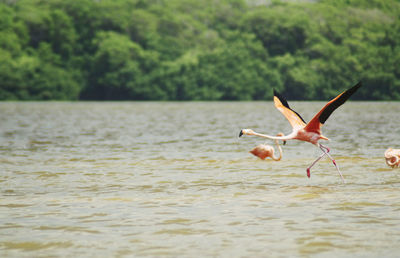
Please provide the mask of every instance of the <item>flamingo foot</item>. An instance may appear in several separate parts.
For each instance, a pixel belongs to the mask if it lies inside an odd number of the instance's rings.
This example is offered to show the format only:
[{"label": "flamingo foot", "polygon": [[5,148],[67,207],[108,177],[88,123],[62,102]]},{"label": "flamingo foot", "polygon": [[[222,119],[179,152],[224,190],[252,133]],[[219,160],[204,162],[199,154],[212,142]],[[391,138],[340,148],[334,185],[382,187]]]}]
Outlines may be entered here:
[{"label": "flamingo foot", "polygon": [[307,168],[307,177],[310,178],[310,168]]}]

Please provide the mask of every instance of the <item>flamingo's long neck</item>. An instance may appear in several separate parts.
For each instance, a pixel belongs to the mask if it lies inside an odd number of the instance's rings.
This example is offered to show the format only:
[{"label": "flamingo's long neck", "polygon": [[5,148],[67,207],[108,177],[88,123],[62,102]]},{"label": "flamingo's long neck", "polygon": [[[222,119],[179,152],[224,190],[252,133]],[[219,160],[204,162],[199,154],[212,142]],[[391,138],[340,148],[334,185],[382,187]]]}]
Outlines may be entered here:
[{"label": "flamingo's long neck", "polygon": [[264,134],[256,133],[258,132],[253,132],[252,135],[253,135],[265,138],[276,140],[287,140],[294,139],[294,137],[296,134],[295,130],[293,133],[292,131],[292,133],[285,136],[273,136]]},{"label": "flamingo's long neck", "polygon": [[277,161],[281,160],[282,156],[282,149],[279,144],[278,140],[275,140],[275,142],[278,148],[279,152],[279,157],[276,157],[274,152],[273,154],[272,157],[273,160]]}]

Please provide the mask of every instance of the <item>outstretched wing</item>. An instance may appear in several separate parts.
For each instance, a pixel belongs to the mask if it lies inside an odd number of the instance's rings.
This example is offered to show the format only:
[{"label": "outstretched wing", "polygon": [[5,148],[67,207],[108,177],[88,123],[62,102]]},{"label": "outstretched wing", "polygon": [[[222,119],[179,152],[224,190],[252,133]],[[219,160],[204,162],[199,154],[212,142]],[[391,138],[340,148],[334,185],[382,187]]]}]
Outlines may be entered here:
[{"label": "outstretched wing", "polygon": [[320,128],[334,111],[340,106],[346,102],[350,97],[352,95],[362,86],[361,82],[360,82],[356,84],[356,85],[349,89],[343,92],[333,99],[326,104],[313,118],[307,125],[306,128],[305,126],[306,131],[312,131],[319,132]]},{"label": "outstretched wing", "polygon": [[293,128],[301,128],[305,126],[306,126],[306,122],[304,120],[297,112],[290,108],[285,98],[277,92],[274,89],[274,103],[276,108],[286,117]]}]

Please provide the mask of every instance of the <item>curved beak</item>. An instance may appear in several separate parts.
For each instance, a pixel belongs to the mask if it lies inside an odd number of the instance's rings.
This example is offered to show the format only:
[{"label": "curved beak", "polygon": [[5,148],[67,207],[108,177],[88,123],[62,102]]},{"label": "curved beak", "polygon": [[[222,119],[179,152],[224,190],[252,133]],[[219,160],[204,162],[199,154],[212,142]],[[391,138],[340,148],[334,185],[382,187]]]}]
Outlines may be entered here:
[{"label": "curved beak", "polygon": [[240,138],[243,134],[242,129],[239,134],[239,136]]},{"label": "curved beak", "polygon": [[286,140],[284,140],[283,143],[283,145],[286,145]]}]

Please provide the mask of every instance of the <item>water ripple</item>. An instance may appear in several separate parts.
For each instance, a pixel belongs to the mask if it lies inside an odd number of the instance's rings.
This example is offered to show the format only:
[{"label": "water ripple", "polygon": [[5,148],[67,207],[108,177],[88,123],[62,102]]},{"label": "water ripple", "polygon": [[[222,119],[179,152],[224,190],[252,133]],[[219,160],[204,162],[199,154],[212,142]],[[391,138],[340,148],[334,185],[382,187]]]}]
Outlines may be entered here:
[{"label": "water ripple", "polygon": [[[328,159],[324,159],[311,170],[311,178],[307,178],[305,169],[320,153],[319,149],[307,143],[289,141],[284,147],[284,157],[279,163],[269,160],[262,161],[248,153],[251,148],[265,141],[252,137],[238,138],[239,129],[251,127],[265,133],[290,132],[290,126],[270,102],[154,103],[150,102],[98,103],[46,103],[0,103],[0,162],[3,168],[0,177],[0,257],[20,257],[89,256],[98,257],[131,256],[195,257],[202,256],[262,257],[266,255],[287,257],[310,256],[374,257],[379,256],[391,257],[400,252],[400,202],[397,194],[400,184],[400,170],[387,167],[382,154],[388,146],[400,148],[400,134],[397,121],[385,119],[384,113],[395,118],[400,111],[398,103],[349,102],[332,115],[324,127],[324,135],[332,139],[328,144],[347,181],[343,185],[334,167]],[[293,102],[292,106],[309,119],[325,103],[319,102]]]}]

